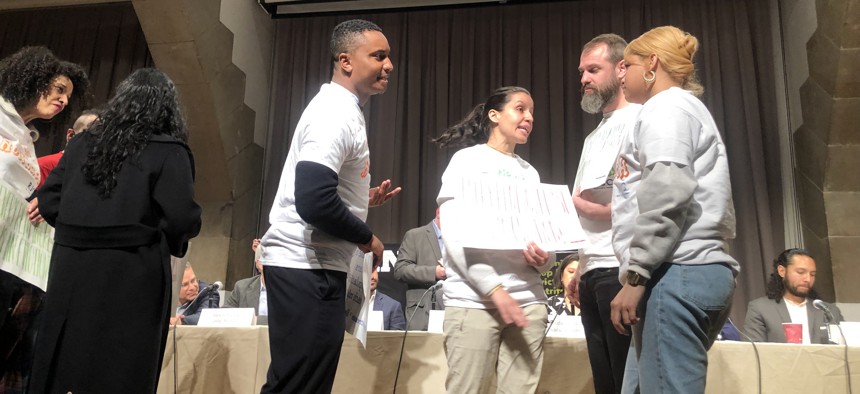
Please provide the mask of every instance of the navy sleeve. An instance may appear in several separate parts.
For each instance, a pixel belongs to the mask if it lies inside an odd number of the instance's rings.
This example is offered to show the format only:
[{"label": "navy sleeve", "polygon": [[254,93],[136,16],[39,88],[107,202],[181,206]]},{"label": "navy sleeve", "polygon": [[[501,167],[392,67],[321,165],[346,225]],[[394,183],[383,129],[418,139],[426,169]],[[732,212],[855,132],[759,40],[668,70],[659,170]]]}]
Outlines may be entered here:
[{"label": "navy sleeve", "polygon": [[318,163],[307,161],[299,161],[296,166],[295,183],[295,201],[297,213],[306,222],[320,229],[333,236],[358,244],[367,244],[372,238],[373,234],[368,225],[350,212],[337,193],[338,175],[328,167]]}]

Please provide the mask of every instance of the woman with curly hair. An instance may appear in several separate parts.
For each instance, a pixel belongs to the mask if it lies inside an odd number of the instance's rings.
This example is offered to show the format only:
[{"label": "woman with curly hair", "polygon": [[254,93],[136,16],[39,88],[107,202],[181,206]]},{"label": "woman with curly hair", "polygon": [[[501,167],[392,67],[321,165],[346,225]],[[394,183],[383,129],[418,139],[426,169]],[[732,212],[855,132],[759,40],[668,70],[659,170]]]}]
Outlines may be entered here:
[{"label": "woman with curly hair", "polygon": [[184,256],[189,240],[199,233],[201,208],[193,200],[194,165],[175,87],[166,75],[156,69],[139,69],[123,81],[96,121],[87,130],[71,141],[57,167],[38,191],[40,214],[56,229],[44,316],[37,342],[30,393],[78,392],[153,393],[156,388],[170,314],[170,255]]},{"label": "woman with curly hair", "polygon": [[87,103],[86,99],[89,86],[88,78],[82,68],[75,64],[59,60],[46,47],[26,47],[0,61],[0,125],[0,180],[24,198],[30,197],[41,179],[33,142],[38,138],[38,131],[28,127],[34,119],[49,120],[64,125],[74,118]]},{"label": "woman with curly hair", "polygon": [[[21,203],[32,195],[40,180],[40,173],[34,146],[38,133],[31,123],[39,119],[53,122],[62,126],[85,105],[89,83],[88,78],[80,66],[59,60],[46,47],[25,47],[0,61],[0,187],[12,195],[20,197]],[[27,360],[31,357],[30,337],[34,335],[34,320],[39,312],[44,292],[19,277],[20,273],[0,270],[0,386],[7,388],[20,388],[27,377],[29,369]],[[0,222],[20,219],[4,216],[15,210],[0,211]]]}]

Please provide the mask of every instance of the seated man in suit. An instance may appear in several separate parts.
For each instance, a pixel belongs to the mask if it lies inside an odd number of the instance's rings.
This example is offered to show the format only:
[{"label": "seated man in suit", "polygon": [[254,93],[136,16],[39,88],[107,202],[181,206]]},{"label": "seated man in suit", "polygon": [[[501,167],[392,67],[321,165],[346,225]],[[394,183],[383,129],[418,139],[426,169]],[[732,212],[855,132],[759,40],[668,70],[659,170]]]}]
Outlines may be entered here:
[{"label": "seated man in suit", "polygon": [[383,311],[383,330],[405,330],[406,324],[402,308],[400,303],[380,292],[376,291],[378,279],[378,270],[373,270],[370,283],[370,301],[373,311]]},{"label": "seated man in suit", "polygon": [[[802,343],[828,344],[828,336],[825,319],[825,313],[813,307],[813,301],[818,298],[813,286],[815,281],[816,267],[814,260],[805,249],[788,249],[780,254],[774,261],[774,269],[767,286],[767,296],[753,300],[749,304],[744,326],[745,332],[754,341],[787,343],[782,323],[803,323]],[[843,320],[841,313],[835,305],[827,304],[833,315],[833,324]]]},{"label": "seated man in suit", "polygon": [[259,239],[254,239],[252,243],[252,249],[255,253],[255,264],[258,274],[250,278],[243,279],[236,282],[233,289],[227,297],[222,307],[227,308],[255,308],[255,313],[258,317],[257,322],[258,326],[267,324],[267,301],[265,285],[265,280],[263,274],[262,265],[259,260],[262,250]]},{"label": "seated man in suit", "polygon": [[197,325],[202,309],[209,308],[219,308],[220,296],[217,291],[207,291],[199,301],[195,302],[199,295],[201,289],[206,289],[208,284],[202,280],[198,281],[190,263],[186,263],[182,281],[179,293],[179,302],[180,306],[176,309],[176,315],[170,319],[170,325]]},{"label": "seated man in suit", "polygon": [[[397,257],[393,273],[394,278],[408,285],[408,289],[406,293],[406,316],[412,316],[408,326],[410,330],[428,330],[429,309],[443,309],[440,298],[436,303],[435,291],[421,299],[424,292],[438,281],[446,279],[445,269],[441,263],[442,254],[441,250],[442,244],[438,207],[437,209],[436,218],[426,225],[407,231],[402,241]],[[418,308],[419,312],[413,312]]]}]

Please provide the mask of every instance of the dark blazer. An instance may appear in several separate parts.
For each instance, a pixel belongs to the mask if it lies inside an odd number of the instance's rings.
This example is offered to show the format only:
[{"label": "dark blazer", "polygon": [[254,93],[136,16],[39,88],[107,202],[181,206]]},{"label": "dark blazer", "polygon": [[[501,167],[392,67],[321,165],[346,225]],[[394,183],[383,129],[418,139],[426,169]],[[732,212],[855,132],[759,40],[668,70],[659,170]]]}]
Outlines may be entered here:
[{"label": "dark blazer", "polygon": [[[784,300],[780,299],[779,303],[766,297],[761,297],[749,303],[744,325],[744,330],[751,340],[758,342],[766,342],[787,343],[782,324],[792,322]],[[811,343],[818,344],[826,344],[828,339],[825,324],[825,317],[823,312],[812,306],[813,299],[807,299],[808,329]],[[834,304],[827,304],[832,312],[835,320],[840,321],[844,320],[840,311]]]},{"label": "dark blazer", "polygon": [[[393,273],[394,278],[408,285],[408,289],[406,293],[406,316],[412,315],[422,294],[436,282],[435,272],[437,263],[442,256],[432,221],[426,225],[409,230],[405,235],[399,249]],[[421,302],[421,311],[414,314],[409,324],[409,330],[427,330],[429,318],[429,312],[432,304],[431,300],[436,294],[427,294]],[[442,309],[440,298],[436,303],[436,309]]]},{"label": "dark blazer", "polygon": [[406,324],[402,308],[400,303],[392,299],[384,294],[377,291],[373,307],[374,311],[383,311],[383,326],[384,330],[405,330]]},{"label": "dark blazer", "polygon": [[256,276],[237,281],[229,295],[227,297],[222,307],[227,308],[254,308],[256,316],[259,314],[259,300],[261,288],[261,275]]}]

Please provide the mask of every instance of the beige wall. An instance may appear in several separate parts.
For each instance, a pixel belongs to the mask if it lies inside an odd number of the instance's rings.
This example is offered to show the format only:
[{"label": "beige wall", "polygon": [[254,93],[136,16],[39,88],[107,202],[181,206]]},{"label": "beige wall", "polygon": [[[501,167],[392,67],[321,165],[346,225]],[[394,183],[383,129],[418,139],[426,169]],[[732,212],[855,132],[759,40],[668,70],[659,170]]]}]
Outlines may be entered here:
[{"label": "beige wall", "polygon": [[237,280],[251,275],[253,266],[250,244],[256,232],[262,185],[263,151],[267,122],[273,22],[255,2],[230,0],[132,0],[157,67],[166,71],[177,83],[187,115],[190,131],[190,140],[198,171],[196,197],[204,209],[202,232],[192,241],[187,259],[194,266],[197,277],[209,281],[222,280],[229,290]]},{"label": "beige wall", "polygon": [[855,169],[860,168],[860,76],[855,70],[860,54],[860,1],[850,0],[781,0],[786,47],[786,60],[792,124],[794,157],[796,162],[795,175],[804,246],[810,250],[818,263],[816,287],[825,299],[843,302],[860,302],[860,289],[852,283],[860,276],[860,265],[856,262],[860,253],[860,176]]}]

